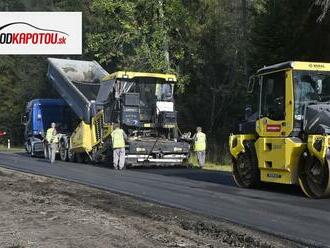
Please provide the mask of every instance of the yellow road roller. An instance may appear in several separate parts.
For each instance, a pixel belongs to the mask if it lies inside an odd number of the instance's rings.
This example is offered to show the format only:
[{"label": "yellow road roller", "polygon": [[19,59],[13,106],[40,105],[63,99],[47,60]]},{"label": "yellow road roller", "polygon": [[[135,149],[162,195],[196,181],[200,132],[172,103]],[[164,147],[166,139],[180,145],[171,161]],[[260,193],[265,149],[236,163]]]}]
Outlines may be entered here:
[{"label": "yellow road roller", "polygon": [[249,79],[248,90],[250,104],[245,109],[244,121],[237,125],[234,132],[229,138],[229,146],[233,164],[233,177],[237,186],[246,188],[257,187],[260,182],[267,182],[285,184],[299,184],[304,193],[311,198],[324,198],[330,195],[329,171],[330,157],[330,63],[322,63],[291,61],[261,68]]}]

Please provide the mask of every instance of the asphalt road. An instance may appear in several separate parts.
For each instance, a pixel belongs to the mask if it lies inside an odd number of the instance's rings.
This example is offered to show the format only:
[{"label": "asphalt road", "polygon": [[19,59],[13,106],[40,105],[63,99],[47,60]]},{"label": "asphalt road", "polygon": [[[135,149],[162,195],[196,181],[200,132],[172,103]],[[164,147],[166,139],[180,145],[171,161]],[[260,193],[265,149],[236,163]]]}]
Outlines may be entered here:
[{"label": "asphalt road", "polygon": [[52,166],[43,159],[30,158],[22,154],[16,154],[0,153],[0,166],[11,169],[59,178],[81,183],[112,191],[126,194],[170,206],[184,209],[214,217],[223,219],[292,240],[314,246],[330,247],[330,199],[312,200],[305,197],[297,187],[276,185],[263,185],[261,189],[256,190],[236,188],[230,174],[213,171],[203,171],[194,169],[174,168],[144,169],[132,169],[124,171],[117,171],[104,167],[82,164],[58,162]]}]

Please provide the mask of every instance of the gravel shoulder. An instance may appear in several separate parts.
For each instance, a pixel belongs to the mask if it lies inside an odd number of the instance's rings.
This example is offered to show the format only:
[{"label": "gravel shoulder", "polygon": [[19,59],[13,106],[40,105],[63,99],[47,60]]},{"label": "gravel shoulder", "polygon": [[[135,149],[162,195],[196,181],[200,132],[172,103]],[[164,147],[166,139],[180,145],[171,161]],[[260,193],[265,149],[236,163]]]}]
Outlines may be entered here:
[{"label": "gravel shoulder", "polygon": [[182,210],[166,207],[156,204],[70,182],[18,172],[0,168],[0,247],[119,247],[303,247],[294,243],[220,220],[211,219]]}]

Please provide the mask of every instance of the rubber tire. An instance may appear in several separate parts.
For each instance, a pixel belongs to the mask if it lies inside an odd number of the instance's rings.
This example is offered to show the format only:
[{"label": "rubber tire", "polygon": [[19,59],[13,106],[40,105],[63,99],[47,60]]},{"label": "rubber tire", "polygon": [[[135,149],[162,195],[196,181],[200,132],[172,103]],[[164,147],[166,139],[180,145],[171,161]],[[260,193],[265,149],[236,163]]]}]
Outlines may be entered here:
[{"label": "rubber tire", "polygon": [[330,167],[327,160],[323,166],[324,172],[325,172],[325,176],[327,179],[325,183],[325,189],[319,190],[320,189],[317,190],[313,189],[306,179],[306,166],[310,166],[314,163],[320,163],[317,158],[313,157],[311,157],[308,153],[308,157],[306,159],[302,159],[300,164],[301,164],[300,168],[299,169],[299,184],[302,190],[307,197],[315,199],[327,198],[330,196],[329,187],[330,180],[329,176],[330,172]]},{"label": "rubber tire", "polygon": [[105,157],[105,163],[107,167],[108,165],[111,169],[111,167],[114,168],[113,165],[113,150],[111,149],[107,149]]},{"label": "rubber tire", "polygon": [[65,144],[62,143],[66,142],[62,140],[61,142],[60,140],[59,147],[59,156],[62,161],[68,161],[68,149],[67,149]]},{"label": "rubber tire", "polygon": [[32,157],[36,157],[36,154],[34,153],[32,144],[29,142],[28,143],[28,148],[30,152],[29,153],[30,156]]},{"label": "rubber tire", "polygon": [[32,145],[31,143],[31,155],[30,153],[31,157],[36,157],[36,155],[33,149],[34,149]]},{"label": "rubber tire", "polygon": [[47,160],[49,160],[49,154],[48,145],[44,143],[43,147],[44,149],[44,158]]},{"label": "rubber tire", "polygon": [[84,158],[82,153],[76,153],[76,159],[77,163],[84,163]]},{"label": "rubber tire", "polygon": [[[236,184],[238,186],[242,188],[254,188],[260,185],[260,172],[258,168],[258,165],[257,160],[251,152],[247,151],[247,152],[239,154],[239,155],[236,161],[234,161],[233,166],[233,177]],[[242,163],[247,164],[250,169],[248,176],[249,178],[242,179],[242,175],[239,172],[238,168]]]},{"label": "rubber tire", "polygon": [[28,154],[31,155],[32,151],[32,147],[30,142],[28,140],[25,145],[25,149]]},{"label": "rubber tire", "polygon": [[68,149],[68,161],[71,162],[76,162],[76,154],[75,153],[71,151],[71,153]]}]

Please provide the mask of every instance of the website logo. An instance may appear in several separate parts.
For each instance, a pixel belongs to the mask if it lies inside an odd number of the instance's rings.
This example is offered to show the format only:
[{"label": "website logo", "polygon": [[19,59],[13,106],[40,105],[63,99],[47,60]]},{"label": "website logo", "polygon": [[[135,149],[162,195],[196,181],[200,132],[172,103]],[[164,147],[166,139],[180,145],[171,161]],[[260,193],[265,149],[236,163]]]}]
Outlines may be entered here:
[{"label": "website logo", "polygon": [[81,54],[82,50],[82,23],[81,12],[0,12],[0,54]]}]

